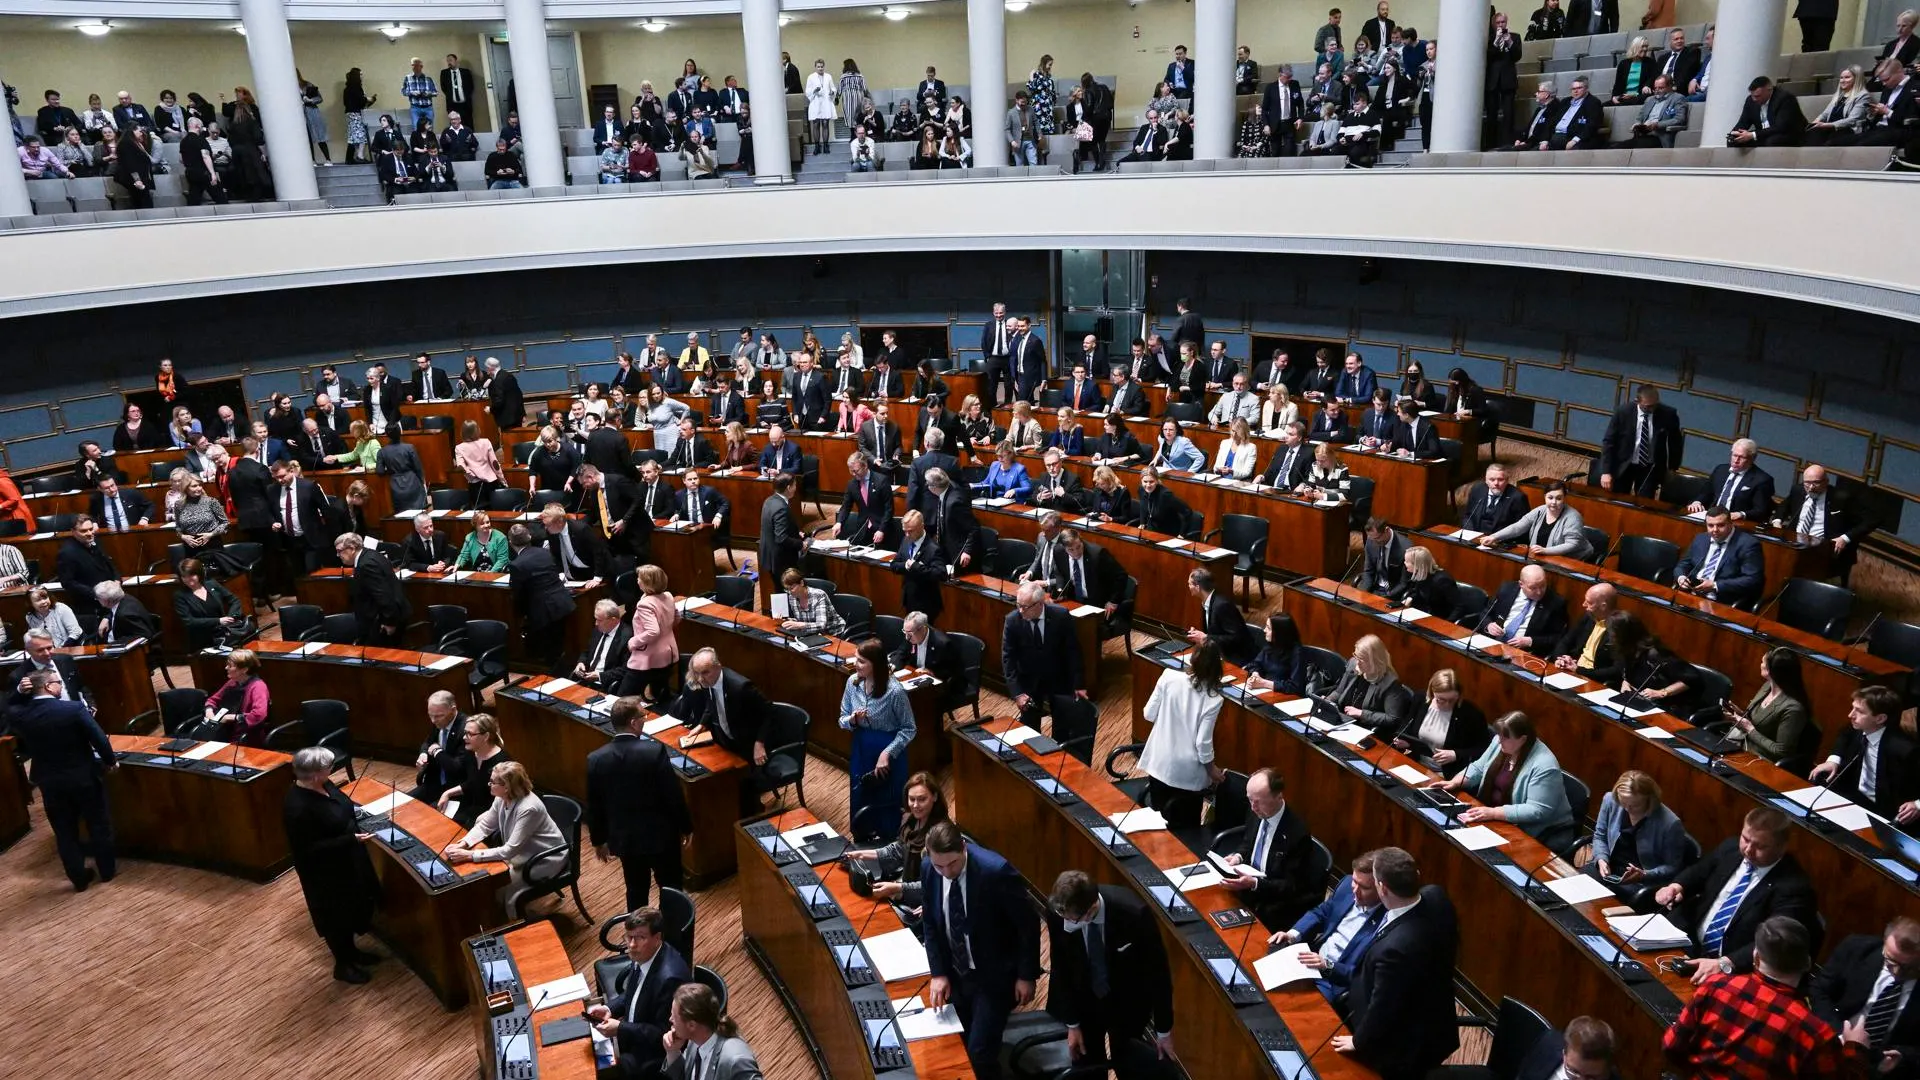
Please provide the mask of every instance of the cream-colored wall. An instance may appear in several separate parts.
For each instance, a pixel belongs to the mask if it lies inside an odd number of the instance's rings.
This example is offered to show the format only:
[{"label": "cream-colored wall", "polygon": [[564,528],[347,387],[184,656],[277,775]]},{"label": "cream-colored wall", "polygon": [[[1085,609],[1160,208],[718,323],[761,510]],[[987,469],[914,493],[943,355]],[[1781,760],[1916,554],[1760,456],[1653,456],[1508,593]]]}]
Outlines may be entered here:
[{"label": "cream-colored wall", "polygon": [[[483,87],[475,94],[482,106],[479,117],[464,117],[467,126],[477,131],[494,130],[490,93],[485,90],[484,40],[476,34],[433,31],[433,23],[420,24],[401,41],[390,43],[378,32],[356,30],[351,33],[324,31],[310,24],[295,25],[291,33],[296,63],[304,76],[319,85],[325,98],[324,110],[336,142],[344,143],[344,113],[340,105],[346,72],[355,66],[361,68],[365,91],[378,99],[373,108],[378,111],[407,108],[400,90],[412,57],[421,57],[426,72],[437,81],[447,53],[455,53]],[[436,125],[446,125],[444,100],[436,98]]]},{"label": "cream-colored wall", "polygon": [[580,37],[584,76],[588,85],[610,83],[618,85],[623,102],[637,98],[641,81],[650,80],[661,97],[670,91],[671,83],[688,57],[694,58],[701,72],[711,75],[717,88],[723,85],[726,75],[733,74],[752,92],[745,71],[744,42],[738,19],[714,18],[690,19],[655,34],[623,24],[621,29],[583,30]]}]

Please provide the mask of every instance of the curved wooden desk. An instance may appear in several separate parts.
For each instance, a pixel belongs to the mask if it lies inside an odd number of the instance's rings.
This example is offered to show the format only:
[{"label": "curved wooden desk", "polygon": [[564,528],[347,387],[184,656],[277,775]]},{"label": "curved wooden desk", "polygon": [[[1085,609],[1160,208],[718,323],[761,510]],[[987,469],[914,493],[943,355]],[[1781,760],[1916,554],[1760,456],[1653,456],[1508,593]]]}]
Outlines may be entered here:
[{"label": "curved wooden desk", "polygon": [[[1092,830],[1137,804],[1098,772],[1058,752],[1043,758],[1024,744],[1010,763],[982,742],[987,732],[997,735],[1019,725],[1014,719],[1001,718],[954,731],[954,817],[982,844],[1006,857],[1029,881],[1048,887],[1063,870],[1080,869],[1101,883],[1131,886],[1155,913],[1167,951],[1174,994],[1174,1048],[1184,1069],[1193,1077],[1292,1076],[1270,1058],[1259,1037],[1289,1036],[1297,1054],[1323,1078],[1374,1077],[1372,1071],[1326,1048],[1327,1041],[1342,1028],[1338,1015],[1311,983],[1295,983],[1264,994],[1256,1005],[1235,1005],[1210,962],[1238,961],[1236,979],[1259,984],[1252,963],[1267,952],[1266,933],[1255,920],[1243,929],[1218,931],[1209,914],[1244,907],[1241,897],[1217,884],[1180,893],[1181,900],[1198,917],[1176,921],[1148,887],[1178,880],[1178,871],[1204,859],[1167,831],[1135,832],[1125,838],[1136,854],[1118,854]],[[1056,782],[1077,797],[1075,805],[1063,805],[1039,786]]]},{"label": "curved wooden desk", "polygon": [[1623,722],[1616,708],[1601,708],[1576,695],[1603,688],[1582,678],[1562,692],[1537,680],[1541,662],[1526,656],[1527,671],[1504,660],[1516,651],[1500,645],[1498,655],[1462,648],[1469,634],[1446,620],[1431,616],[1409,625],[1387,611],[1385,599],[1345,587],[1333,598],[1334,583],[1324,580],[1287,586],[1283,606],[1297,619],[1304,642],[1345,652],[1363,634],[1379,634],[1394,657],[1404,683],[1418,688],[1432,671],[1448,666],[1457,673],[1463,693],[1493,714],[1514,707],[1527,713],[1566,771],[1579,777],[1597,796],[1609,790],[1627,768],[1644,770],[1660,784],[1665,801],[1706,848],[1740,832],[1745,814],[1757,806],[1781,807],[1800,825],[1792,849],[1819,888],[1820,909],[1829,922],[1825,945],[1851,933],[1878,933],[1894,914],[1920,916],[1920,875],[1885,851],[1870,828],[1849,834],[1822,818],[1808,824],[1800,807],[1782,798],[1782,793],[1808,787],[1807,782],[1748,752],[1717,760],[1674,738],[1640,734],[1645,728],[1670,733],[1690,729],[1690,724],[1662,712]]},{"label": "curved wooden desk", "polygon": [[[869,1049],[868,1023],[857,1014],[855,1002],[877,1002],[880,1009],[926,993],[926,978],[910,978],[850,989],[845,982],[842,963],[822,934],[835,931],[867,938],[904,929],[889,903],[857,897],[844,873],[835,873],[830,865],[816,872],[801,862],[778,866],[755,832],[784,832],[817,822],[813,814],[802,808],[734,826],[740,873],[740,914],[747,949],[804,1032],[824,1075],[840,1080],[874,1080],[877,1074]],[[973,1076],[962,1037],[956,1034],[904,1043],[918,1080],[962,1080]],[[795,881],[824,886],[840,914],[818,921],[802,899]]]},{"label": "curved wooden desk", "polygon": [[[605,709],[612,705],[613,696],[567,681],[535,676],[495,691],[494,711],[504,741],[542,789],[558,792],[585,804],[587,797],[587,755],[614,739]],[[666,725],[649,736],[667,746],[695,828],[681,852],[689,888],[701,889],[735,872],[735,853],[731,830],[739,811],[739,790],[749,764],[713,741],[682,753],[678,740],[689,733],[687,729],[665,717]],[[649,719],[662,717],[649,711]]]},{"label": "curved wooden desk", "polygon": [[[161,620],[162,629],[159,643],[168,657],[176,660],[183,655],[188,646],[188,634],[173,602],[179,587],[179,579],[171,574],[140,575],[127,576],[122,582],[125,591]],[[18,626],[23,626],[27,609],[27,588],[17,588],[0,592],[0,618]],[[245,573],[220,581],[240,602],[242,612],[251,614],[254,610],[249,577]],[[56,602],[72,603],[57,580],[43,582]]]},{"label": "curved wooden desk", "polygon": [[[97,721],[107,734],[128,731],[129,722],[156,709],[157,699],[148,663],[148,648],[144,642],[130,647],[91,645],[66,647],[56,651],[75,660],[88,691],[94,699]],[[23,653],[13,653],[16,659],[1,669],[0,673],[9,673],[25,658]],[[10,693],[14,688],[10,686],[4,689]]]},{"label": "curved wooden desk", "polygon": [[[1444,814],[1423,812],[1424,799],[1398,780],[1372,781],[1370,772],[1418,765],[1380,741],[1359,750],[1319,737],[1313,729],[1276,709],[1288,696],[1265,691],[1250,700],[1230,686],[1215,737],[1216,764],[1244,772],[1270,765],[1286,776],[1288,803],[1303,815],[1314,835],[1334,853],[1336,874],[1357,854],[1388,844],[1402,847],[1416,858],[1423,881],[1444,887],[1459,914],[1460,946],[1456,968],[1483,996],[1511,996],[1536,1008],[1559,1027],[1582,1013],[1605,1020],[1616,1030],[1622,1075],[1652,1077],[1661,1071],[1660,1035],[1692,994],[1689,982],[1659,970],[1656,959],[1678,950],[1636,951],[1607,929],[1602,911],[1616,903],[1606,898],[1548,912],[1529,900],[1524,883],[1576,873],[1517,827],[1503,822],[1487,823],[1506,843],[1477,853],[1460,844]],[[1136,739],[1145,739],[1148,726],[1140,714],[1167,659],[1145,651],[1132,657]],[[1609,962],[1623,955],[1644,965],[1652,979],[1629,984],[1621,967]]]},{"label": "curved wooden desk", "polygon": [[[147,567],[155,563],[165,563],[168,558],[168,545],[180,542],[179,534],[172,524],[162,523],[131,527],[121,532],[108,531],[103,525],[97,533],[97,544],[124,577],[144,573]],[[17,548],[24,558],[37,562],[41,569],[42,579],[50,583],[57,581],[57,559],[59,550],[72,533],[43,531],[22,537],[10,538],[6,542]],[[160,515],[160,509],[156,505],[155,514]]]},{"label": "curved wooden desk", "polygon": [[[852,734],[838,726],[842,694],[852,670],[856,644],[836,638],[802,653],[795,649],[774,618],[697,598],[681,599],[682,619],[675,631],[683,656],[709,646],[716,650],[723,665],[751,679],[768,701],[783,701],[801,708],[811,719],[806,731],[809,748],[844,768],[850,760]],[[922,679],[907,691],[916,722],[916,736],[907,749],[909,770],[933,770],[946,761],[947,746],[942,735],[944,724],[938,698],[940,684],[930,674],[915,672],[913,678]]]},{"label": "curved wooden desk", "polygon": [[[530,923],[503,932],[479,935],[464,942],[466,996],[478,1005],[469,1011],[477,1027],[481,1075],[486,1080],[519,1075],[509,1062],[531,1061],[534,1072],[523,1074],[546,1080],[592,1080],[598,1075],[590,1038],[581,1038],[549,1047],[540,1044],[539,1029],[543,1024],[582,1016],[587,1004],[578,1000],[543,1008],[530,1014],[528,1008],[541,1002],[529,999],[529,989],[575,974],[570,958],[551,921]],[[498,1015],[490,1015],[485,1004],[490,993],[511,994],[512,1008]],[[498,974],[503,964],[508,974]]]},{"label": "curved wooden desk", "polygon": [[[429,574],[402,570],[397,571],[417,622],[431,605],[448,604],[465,607],[470,619],[495,619],[508,625],[508,658],[512,663],[532,660],[521,630],[522,621],[515,608],[507,574],[469,571]],[[340,568],[321,569],[299,581],[298,594],[303,602],[316,603],[329,613],[352,611],[349,601],[350,572]],[[572,658],[584,650],[593,604],[610,593],[606,582],[569,585],[576,605],[575,615],[567,621],[561,655]]]},{"label": "curved wooden desk", "polygon": [[290,867],[290,855],[282,821],[284,799],[293,782],[290,754],[235,745],[147,736],[114,735],[110,737],[121,766],[107,774],[108,797],[114,825],[116,849],[127,855],[212,869],[256,881],[269,880]]},{"label": "curved wooden desk", "polygon": [[[650,561],[667,572],[670,586],[676,594],[697,595],[711,593],[715,587],[713,528],[709,523],[686,528],[661,518],[650,538]],[[422,514],[432,518],[435,526],[456,549],[474,529],[471,513],[452,511],[421,511],[388,516],[380,521],[381,539],[402,545],[415,530],[415,518]],[[504,530],[516,523],[525,523],[537,541],[544,540],[546,533],[540,521],[538,507],[528,512],[497,511],[489,514],[497,529]]]},{"label": "curved wooden desk", "polygon": [[[449,691],[464,709],[472,660],[420,651],[331,644],[257,640],[248,646],[255,652],[271,696],[270,723],[276,725],[297,721],[304,700],[331,699],[346,702],[354,754],[411,764],[430,729],[424,714],[427,697],[439,690]],[[225,683],[225,652],[206,649],[192,657],[193,684],[210,692]]]}]

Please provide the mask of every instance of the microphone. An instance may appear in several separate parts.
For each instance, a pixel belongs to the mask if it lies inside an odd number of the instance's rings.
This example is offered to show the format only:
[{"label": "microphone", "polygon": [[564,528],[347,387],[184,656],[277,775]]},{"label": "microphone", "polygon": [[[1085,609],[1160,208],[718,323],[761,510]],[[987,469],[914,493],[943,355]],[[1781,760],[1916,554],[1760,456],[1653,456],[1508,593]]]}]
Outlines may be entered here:
[{"label": "microphone", "polygon": [[1609,966],[1621,974],[1623,980],[1631,984],[1651,978],[1651,973],[1645,965],[1626,956],[1625,949],[1632,947],[1632,939],[1663,912],[1656,910],[1645,917],[1631,933],[1621,935],[1623,948],[1617,949],[1615,956],[1609,962]]},{"label": "microphone", "polygon": [[850,975],[854,959],[861,955],[859,941],[862,940],[875,914],[883,908],[891,908],[891,904],[880,902],[874,902],[873,906],[856,936],[856,941],[850,949],[846,960],[841,966],[841,974],[844,982]]},{"label": "microphone", "polygon": [[1754,614],[1754,624],[1747,628],[1753,632],[1759,632],[1760,624],[1766,614],[1772,610],[1775,605],[1779,604],[1784,595],[1785,591],[1783,587],[1771,600]]},{"label": "microphone", "polygon": [[547,997],[551,996],[551,988],[540,996],[537,1000],[528,1010],[528,1025],[526,1030],[509,1037],[500,1049],[501,1056],[506,1057],[516,1039],[525,1038],[529,1039],[529,1047],[531,1051],[531,1037],[533,1029],[533,1017],[543,1005]]},{"label": "microphone", "polygon": [[[1469,627],[1470,634],[1486,636],[1481,628],[1486,625],[1487,619],[1490,614],[1492,606],[1497,602],[1498,596],[1497,592],[1488,597],[1488,601],[1474,621]],[[1486,654],[1496,662],[1505,659],[1504,655],[1494,654]]]},{"label": "microphone", "polygon": [[1283,1077],[1283,1080],[1301,1080],[1308,1071],[1314,1058],[1331,1043],[1332,1039],[1346,1026],[1345,1020],[1337,1024],[1314,1050],[1303,1058],[1301,1071],[1290,1077]]},{"label": "microphone", "polygon": [[[1850,768],[1861,762],[1865,752],[1864,747],[1861,752],[1838,766],[1825,782],[1819,785],[1820,791],[1812,798],[1802,818],[1811,826],[1828,831],[1839,831],[1840,826],[1826,818],[1819,817],[1817,812],[1821,809],[1820,802],[1822,794],[1833,794],[1831,788],[1838,778]],[[1840,796],[1842,802],[1847,801],[1844,796]]]},{"label": "microphone", "polygon": [[[1240,980],[1243,966],[1239,959],[1255,927],[1261,925],[1258,919],[1250,919],[1240,941],[1234,949],[1232,955],[1235,960],[1234,970],[1226,984],[1229,991]],[[1252,979],[1247,980],[1251,985]]]},{"label": "microphone", "polygon": [[1527,899],[1543,912],[1558,910],[1568,906],[1560,897],[1550,891],[1538,877],[1554,860],[1550,857],[1528,874],[1521,890]]},{"label": "microphone", "polygon": [[1842,657],[1842,665],[1852,667],[1851,657],[1861,641],[1867,640],[1872,630],[1884,613],[1884,610],[1876,612],[1863,633],[1850,642],[1846,651]]},{"label": "microphone", "polygon": [[1333,597],[1336,601],[1340,599],[1340,590],[1344,586],[1347,576],[1351,574],[1356,565],[1360,563],[1365,557],[1364,543],[1362,552],[1354,557],[1343,571],[1333,591]]}]

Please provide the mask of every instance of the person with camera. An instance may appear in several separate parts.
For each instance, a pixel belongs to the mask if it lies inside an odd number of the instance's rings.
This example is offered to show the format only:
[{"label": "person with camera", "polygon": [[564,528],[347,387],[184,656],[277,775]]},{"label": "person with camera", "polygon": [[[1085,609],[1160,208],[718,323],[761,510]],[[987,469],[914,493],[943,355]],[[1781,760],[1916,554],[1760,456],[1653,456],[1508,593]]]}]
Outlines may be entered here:
[{"label": "person with camera", "polygon": [[878,164],[875,155],[875,144],[864,125],[857,125],[849,145],[853,172],[871,172],[877,170]]}]

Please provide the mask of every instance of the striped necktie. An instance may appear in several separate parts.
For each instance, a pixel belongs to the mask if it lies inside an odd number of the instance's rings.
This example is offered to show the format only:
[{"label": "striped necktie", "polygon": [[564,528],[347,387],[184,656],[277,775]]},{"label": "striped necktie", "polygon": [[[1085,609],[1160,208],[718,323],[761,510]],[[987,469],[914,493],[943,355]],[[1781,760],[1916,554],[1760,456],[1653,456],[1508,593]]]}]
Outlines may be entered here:
[{"label": "striped necktie", "polygon": [[1755,876],[1755,870],[1751,864],[1743,862],[1739,877],[1717,910],[1713,913],[1702,935],[1702,944],[1711,954],[1719,955],[1725,934]]}]

